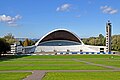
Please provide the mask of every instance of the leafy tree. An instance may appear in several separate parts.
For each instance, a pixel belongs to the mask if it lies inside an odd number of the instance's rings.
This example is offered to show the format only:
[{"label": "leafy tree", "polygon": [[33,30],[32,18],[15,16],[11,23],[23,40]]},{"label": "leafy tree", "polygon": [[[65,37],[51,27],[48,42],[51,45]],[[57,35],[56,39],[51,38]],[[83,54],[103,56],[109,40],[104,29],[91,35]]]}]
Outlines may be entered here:
[{"label": "leafy tree", "polygon": [[29,40],[29,45],[31,46],[35,44],[35,42],[31,40]]},{"label": "leafy tree", "polygon": [[100,35],[97,37],[84,38],[82,41],[86,44],[90,45],[101,46],[105,46],[105,41],[106,43],[105,38],[102,34],[98,34]]},{"label": "leafy tree", "polygon": [[[86,44],[89,45],[101,46],[105,46],[106,44],[106,38],[101,34],[100,33],[98,37],[95,37],[85,38],[81,40]],[[112,38],[112,50],[120,51],[120,35],[113,35]]]},{"label": "leafy tree", "polygon": [[7,41],[3,38],[0,38],[0,57],[2,53],[3,54],[7,52],[8,51],[10,51],[10,44],[6,42]]},{"label": "leafy tree", "polygon": [[84,43],[84,44],[88,45],[89,40],[87,38],[83,38],[82,40]]},{"label": "leafy tree", "polygon": [[112,49],[118,51],[120,51],[120,35],[116,35],[112,36]]},{"label": "leafy tree", "polygon": [[101,39],[105,37],[101,34],[99,34],[99,38]]},{"label": "leafy tree", "polygon": [[21,41],[19,41],[20,45],[23,46],[23,42]]},{"label": "leafy tree", "polygon": [[101,34],[99,34],[99,38],[100,44],[98,44],[102,46],[106,44],[104,44],[105,42],[104,41],[105,39],[103,35]]},{"label": "leafy tree", "polygon": [[94,37],[90,37],[88,43],[90,45],[95,45],[96,44],[95,41],[96,38]]},{"label": "leafy tree", "polygon": [[9,44],[12,44],[16,42],[16,41],[14,37],[11,33],[8,33],[7,35],[3,37]]},{"label": "leafy tree", "polygon": [[25,39],[24,43],[23,41],[23,46],[29,46],[30,44],[29,40],[27,39],[29,38]]},{"label": "leafy tree", "polygon": [[23,46],[31,46],[35,44],[35,42],[31,40],[29,40],[28,38],[24,40],[26,41],[23,42]]}]

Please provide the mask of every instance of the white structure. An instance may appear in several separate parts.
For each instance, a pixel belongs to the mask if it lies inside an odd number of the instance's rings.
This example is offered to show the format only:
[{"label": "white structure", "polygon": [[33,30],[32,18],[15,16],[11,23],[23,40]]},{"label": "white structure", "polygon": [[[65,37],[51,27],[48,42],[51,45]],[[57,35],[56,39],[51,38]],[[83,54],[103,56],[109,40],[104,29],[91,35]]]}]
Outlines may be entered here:
[{"label": "white structure", "polygon": [[11,45],[11,53],[15,54],[18,53],[22,53],[22,46],[19,45],[19,43],[13,43],[15,44]]},{"label": "white structure", "polygon": [[109,20],[107,24],[106,22],[106,52],[111,52],[111,24]]},{"label": "white structure", "polygon": [[58,29],[54,30],[48,33],[39,40],[35,45],[35,53],[38,52],[69,52],[67,51],[72,52],[106,52],[106,46],[97,46],[85,45],[78,36],[74,33],[68,30],[64,29]]},{"label": "white structure", "polygon": [[34,53],[35,49],[35,48],[34,44],[33,46],[29,46],[21,48],[23,49],[22,53]]}]

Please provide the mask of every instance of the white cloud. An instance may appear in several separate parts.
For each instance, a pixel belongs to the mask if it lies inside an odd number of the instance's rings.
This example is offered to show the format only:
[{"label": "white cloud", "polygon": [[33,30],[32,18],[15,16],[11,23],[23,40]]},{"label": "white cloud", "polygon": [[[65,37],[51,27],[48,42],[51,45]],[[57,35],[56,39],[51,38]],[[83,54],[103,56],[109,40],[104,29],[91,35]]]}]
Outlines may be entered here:
[{"label": "white cloud", "polygon": [[13,16],[15,17],[4,15],[0,15],[0,22],[2,22],[8,24],[10,26],[17,26],[17,25],[16,21],[22,18],[23,17],[19,15]]},{"label": "white cloud", "polygon": [[116,9],[111,8],[113,7],[107,6],[101,6],[100,9],[101,9],[103,13],[110,14],[114,14],[118,12],[118,10]]},{"label": "white cloud", "polygon": [[64,4],[60,6],[55,10],[58,11],[69,11],[71,7],[71,4]]},{"label": "white cloud", "polygon": [[110,12],[110,14],[114,14],[118,12],[118,10],[113,10]]}]

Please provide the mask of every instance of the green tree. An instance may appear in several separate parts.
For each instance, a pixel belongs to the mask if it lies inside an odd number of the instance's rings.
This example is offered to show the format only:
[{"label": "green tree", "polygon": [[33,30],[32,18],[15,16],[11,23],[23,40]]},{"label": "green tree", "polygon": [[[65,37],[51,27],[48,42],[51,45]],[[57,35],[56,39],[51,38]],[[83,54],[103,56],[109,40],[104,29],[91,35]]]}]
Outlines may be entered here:
[{"label": "green tree", "polygon": [[20,45],[23,46],[23,42],[21,41],[19,41]]},{"label": "green tree", "polygon": [[14,37],[11,33],[8,33],[7,35],[3,37],[9,44],[12,44],[16,42],[16,41]]},{"label": "green tree", "polygon": [[24,43],[23,41],[23,46],[29,46],[30,44],[29,40],[27,39],[29,38],[25,39]]},{"label": "green tree", "polygon": [[96,44],[95,39],[97,38],[93,37],[90,37],[88,43],[90,45],[95,45]]},{"label": "green tree", "polygon": [[31,40],[29,40],[29,45],[31,46],[35,44],[35,42]]},{"label": "green tree", "polygon": [[85,38],[81,40],[86,44],[89,45],[101,46],[105,46],[105,41],[106,43],[105,38],[102,34],[98,34],[100,35],[97,37],[95,37]]},{"label": "green tree", "polygon": [[120,35],[116,35],[112,36],[112,49],[118,51],[120,51]]},{"label": "green tree", "polygon": [[0,57],[2,53],[3,54],[7,52],[8,51],[10,51],[10,44],[6,42],[7,41],[3,38],[0,38]]},{"label": "green tree", "polygon": [[26,39],[25,40],[22,44],[24,45],[22,46],[31,46],[35,44],[35,42],[31,40],[29,40],[28,38]]},{"label": "green tree", "polygon": [[103,35],[101,34],[99,34],[99,41],[100,41],[99,45],[102,46],[104,45],[104,41],[105,39]]},{"label": "green tree", "polygon": [[99,38],[103,39],[105,37],[101,34],[99,34]]}]

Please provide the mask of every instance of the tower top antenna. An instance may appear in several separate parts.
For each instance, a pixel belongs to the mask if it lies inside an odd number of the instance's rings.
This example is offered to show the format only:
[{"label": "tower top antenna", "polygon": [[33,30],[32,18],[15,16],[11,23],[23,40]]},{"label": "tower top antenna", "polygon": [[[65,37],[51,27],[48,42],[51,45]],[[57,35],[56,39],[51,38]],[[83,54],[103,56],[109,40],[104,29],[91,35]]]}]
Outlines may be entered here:
[{"label": "tower top antenna", "polygon": [[108,25],[112,24],[111,23],[109,19],[108,21]]}]

